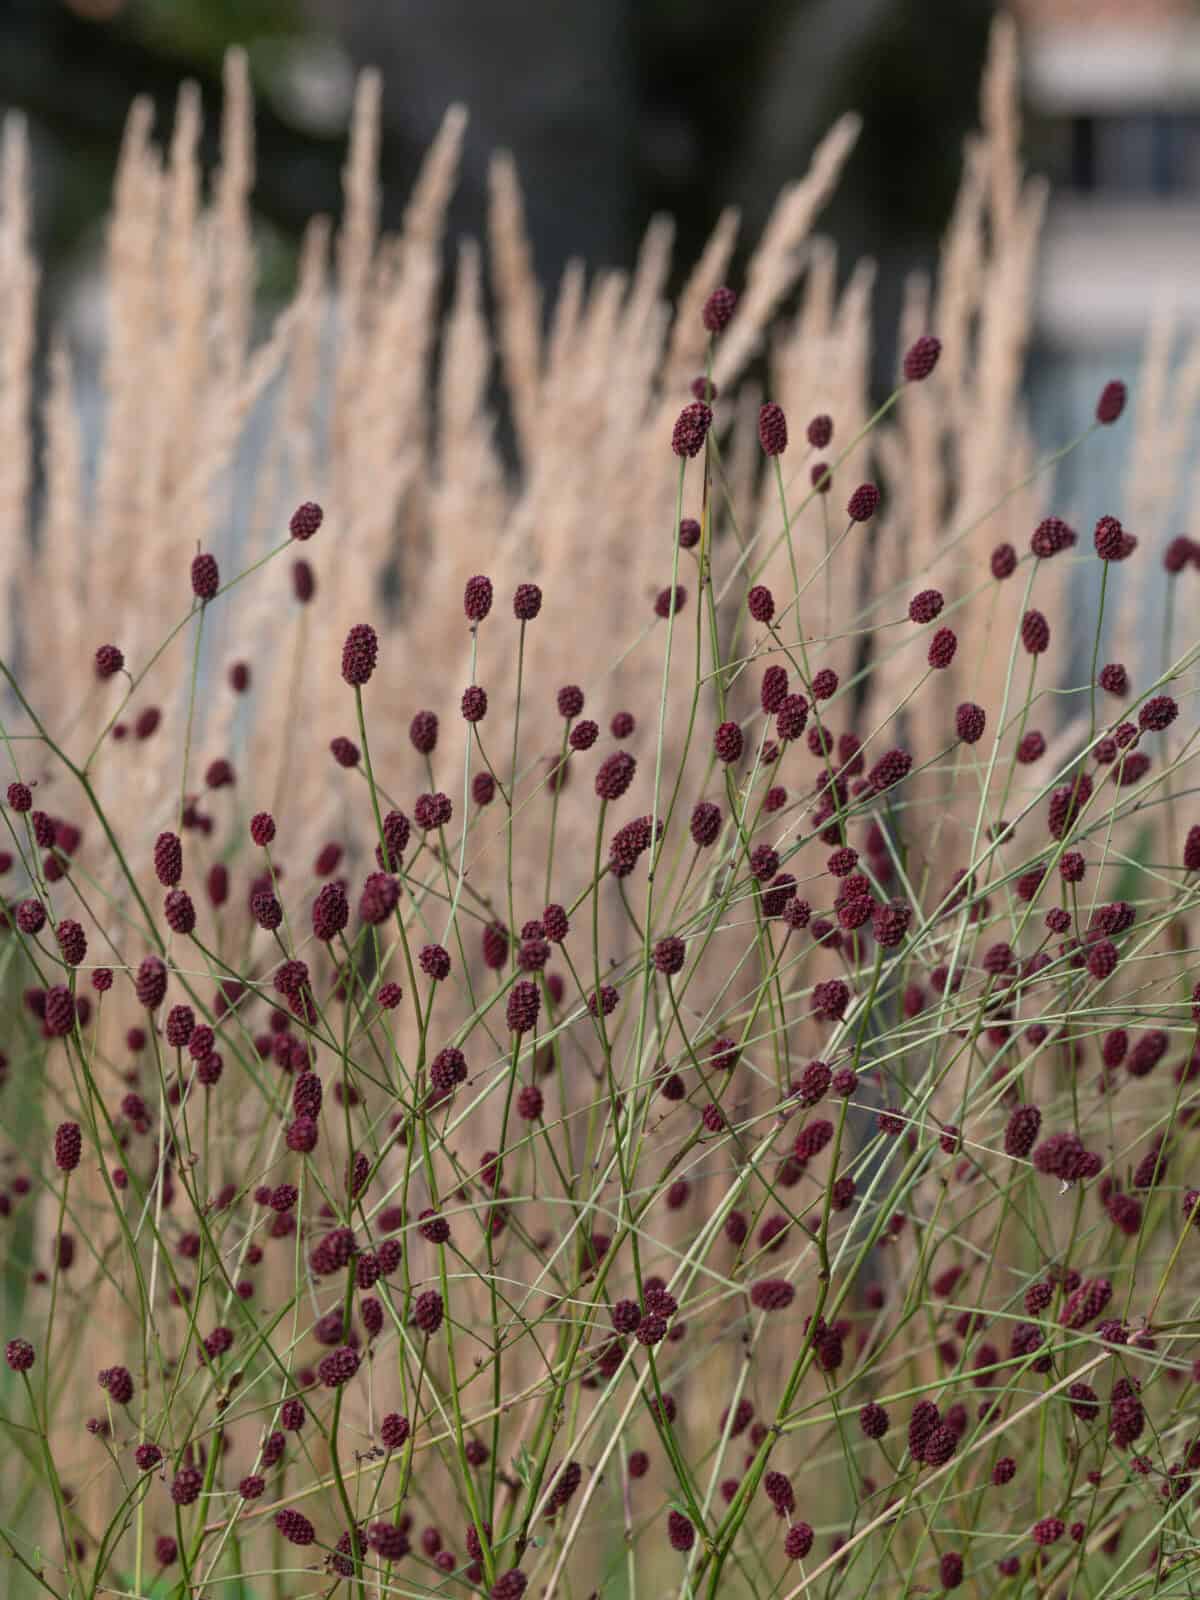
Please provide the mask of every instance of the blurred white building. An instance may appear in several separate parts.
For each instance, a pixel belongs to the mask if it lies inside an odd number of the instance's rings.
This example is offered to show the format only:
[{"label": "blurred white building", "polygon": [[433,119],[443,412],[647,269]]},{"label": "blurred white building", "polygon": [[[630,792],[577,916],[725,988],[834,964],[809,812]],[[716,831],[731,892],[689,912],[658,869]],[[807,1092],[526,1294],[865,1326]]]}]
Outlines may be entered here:
[{"label": "blurred white building", "polygon": [[[1135,391],[1150,316],[1169,309],[1185,327],[1200,328],[1200,7],[1192,0],[1013,0],[1022,29],[1023,67],[1033,166],[1049,175],[1053,188],[1044,239],[1037,305],[1032,397],[1035,426],[1044,445],[1060,442],[1076,432],[1106,378],[1122,375]],[[1108,450],[1066,463],[1058,488],[1081,519],[1120,507],[1121,452]]]}]

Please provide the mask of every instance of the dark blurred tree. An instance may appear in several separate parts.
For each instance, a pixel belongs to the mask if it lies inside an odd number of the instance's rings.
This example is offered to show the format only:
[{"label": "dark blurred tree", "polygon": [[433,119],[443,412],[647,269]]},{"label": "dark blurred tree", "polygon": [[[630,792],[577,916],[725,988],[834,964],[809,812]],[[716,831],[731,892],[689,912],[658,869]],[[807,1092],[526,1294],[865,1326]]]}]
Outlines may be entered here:
[{"label": "dark blurred tree", "polygon": [[[666,210],[677,218],[677,271],[683,275],[722,205],[733,200],[744,210],[743,242],[753,242],[781,185],[804,170],[816,138],[847,107],[864,113],[864,133],[823,225],[837,240],[847,263],[864,252],[881,261],[880,321],[892,323],[905,270],[932,260],[959,179],[963,135],[976,121],[978,84],[992,6],[987,0],[764,0],[752,8],[716,0],[428,0],[23,0],[1,0],[0,101],[25,107],[31,116],[39,165],[39,231],[52,256],[64,256],[107,206],[116,152],[129,101],[136,92],[151,95],[166,129],[180,77],[196,78],[206,103],[206,158],[213,158],[222,53],[231,42],[246,43],[261,86],[280,47],[335,41],[354,65],[379,64],[385,83],[384,222],[397,223],[418,162],[448,102],[463,99],[472,116],[453,228],[483,232],[488,156],[497,146],[512,148],[521,170],[538,270],[552,285],[571,254],[597,264],[628,264],[649,217]],[[294,238],[309,213],[339,209],[343,132],[313,132],[282,112],[278,95],[260,94],[257,207],[284,236]]]}]

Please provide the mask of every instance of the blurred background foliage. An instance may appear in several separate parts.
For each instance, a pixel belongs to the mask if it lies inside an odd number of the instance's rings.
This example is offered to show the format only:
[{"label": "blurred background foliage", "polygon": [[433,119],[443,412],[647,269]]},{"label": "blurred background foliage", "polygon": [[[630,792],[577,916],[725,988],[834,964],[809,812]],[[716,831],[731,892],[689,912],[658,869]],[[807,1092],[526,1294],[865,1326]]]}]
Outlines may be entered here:
[{"label": "blurred background foliage", "polygon": [[574,254],[594,265],[629,265],[649,218],[665,210],[677,221],[676,274],[684,275],[724,203],[743,209],[743,244],[754,239],[781,185],[804,170],[815,139],[846,108],[862,111],[865,131],[823,226],[838,242],[844,269],[863,253],[879,261],[880,379],[885,382],[894,358],[890,338],[905,270],[932,261],[960,176],[962,139],[976,119],[978,80],[992,6],[980,0],[765,0],[753,9],[719,0],[300,0],[1,0],[0,104],[26,111],[35,145],[38,245],[49,268],[47,310],[70,275],[99,247],[124,120],[134,94],[151,96],[160,133],[168,129],[179,81],[194,78],[206,104],[206,161],[216,150],[222,53],[234,42],[248,49],[259,103],[256,207],[267,251],[265,293],[287,288],[302,224],[313,212],[337,213],[353,75],[368,63],[384,71],[384,226],[397,224],[418,162],[448,102],[462,99],[472,113],[465,165],[450,232],[483,234],[488,155],[500,146],[513,150],[522,176],[538,273],[551,289]]}]

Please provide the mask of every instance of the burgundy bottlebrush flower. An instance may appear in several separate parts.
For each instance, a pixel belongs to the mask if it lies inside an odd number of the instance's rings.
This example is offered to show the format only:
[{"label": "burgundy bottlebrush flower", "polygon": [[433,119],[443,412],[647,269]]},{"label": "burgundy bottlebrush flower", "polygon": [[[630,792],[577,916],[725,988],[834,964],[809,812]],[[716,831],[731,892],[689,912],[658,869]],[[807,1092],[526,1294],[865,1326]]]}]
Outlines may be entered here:
[{"label": "burgundy bottlebrush flower", "polygon": [[180,882],[182,875],[182,846],[179,837],[171,832],[163,832],[158,837],[155,843],[153,856],[155,872],[159,882],[165,887],[173,887]]},{"label": "burgundy bottlebrush flower", "polygon": [[484,575],[475,575],[468,579],[464,592],[464,612],[469,622],[477,624],[486,618],[491,609],[493,601],[493,588],[490,578]]},{"label": "burgundy bottlebrush flower", "polygon": [[[313,904],[311,916],[314,936],[320,942],[328,943],[344,931],[349,921],[349,908],[345,890],[340,882],[331,882],[323,885]],[[383,874],[377,874],[382,878],[394,886],[394,880]],[[385,912],[379,920],[384,920],[391,912]],[[364,915],[364,920],[374,920]],[[367,892],[364,885],[364,900]]]},{"label": "burgundy bottlebrush flower", "polygon": [[506,1010],[506,1019],[510,1031],[520,1035],[530,1031],[535,1027],[540,1009],[540,997],[537,984],[529,980],[518,980],[509,992]]},{"label": "burgundy bottlebrush flower", "polygon": [[800,1522],[790,1526],[784,1540],[784,1553],[791,1560],[802,1560],[808,1555],[812,1548],[814,1540],[814,1530],[806,1523]]},{"label": "burgundy bottlebrush flower", "polygon": [[347,769],[353,769],[358,765],[361,755],[357,746],[350,740],[343,736],[336,736],[330,743],[330,750],[339,765]]},{"label": "burgundy bottlebrush flower", "polygon": [[81,925],[73,919],[62,919],[56,929],[56,940],[65,965],[78,967],[86,957],[87,947],[86,935]]},{"label": "burgundy bottlebrush flower", "polygon": [[927,1400],[920,1400],[914,1407],[908,1426],[908,1449],[914,1460],[923,1462],[928,1444],[934,1433],[942,1423],[936,1404]]},{"label": "burgundy bottlebrush flower", "polygon": [[465,721],[472,724],[482,721],[487,712],[488,702],[486,691],[480,685],[470,685],[463,693],[461,700],[461,713]]},{"label": "burgundy bottlebrush flower", "polygon": [[678,1552],[685,1552],[691,1549],[695,1541],[695,1528],[691,1521],[681,1513],[673,1510],[668,1513],[668,1536],[671,1547]]},{"label": "burgundy bottlebrush flower", "polygon": [[1050,1516],[1041,1519],[1035,1523],[1031,1531],[1031,1536],[1035,1544],[1042,1547],[1049,1546],[1061,1538],[1065,1530],[1065,1523],[1059,1518]]},{"label": "burgundy bottlebrush flower", "polygon": [[737,297],[734,291],[726,286],[719,286],[712,291],[704,303],[701,314],[703,324],[707,331],[715,335],[723,331],[733,317],[737,302]]},{"label": "burgundy bottlebrush flower", "polygon": [[1009,578],[1016,569],[1017,559],[1015,550],[1011,544],[1004,542],[995,547],[990,558],[990,569],[994,578],[1001,581]]},{"label": "burgundy bottlebrush flower", "polygon": [[258,889],[251,895],[250,906],[251,914],[260,927],[267,931],[274,931],[281,925],[283,918],[282,906],[276,896],[268,889]]},{"label": "burgundy bottlebrush flower", "polygon": [[1166,694],[1150,698],[1140,709],[1138,719],[1139,727],[1144,731],[1164,731],[1178,716],[1178,706],[1175,700]]},{"label": "burgundy bottlebrush flower", "polygon": [[507,931],[501,922],[492,922],[484,927],[481,938],[483,961],[490,970],[499,971],[508,959],[509,939]]},{"label": "burgundy bottlebrush flower", "polygon": [[359,913],[363,921],[369,924],[378,925],[385,921],[393,914],[399,901],[399,886],[396,879],[385,873],[376,872],[368,875],[364,883],[360,898]]},{"label": "burgundy bottlebrush flower", "polygon": [[231,786],[235,783],[235,773],[232,764],[224,758],[218,758],[209,764],[205,772],[205,783],[208,788],[215,789]]},{"label": "burgundy bottlebrush flower", "polygon": [[191,584],[194,595],[203,602],[213,599],[218,592],[220,584],[218,564],[212,554],[198,554],[191,563]]},{"label": "burgundy bottlebrush flower", "polygon": [[866,779],[871,790],[877,793],[881,793],[897,784],[907,777],[912,765],[912,756],[898,747],[885,753],[870,771]]},{"label": "burgundy bottlebrush flower", "polygon": [[770,457],[781,455],[787,447],[788,439],[786,419],[782,408],[774,402],[767,402],[761,406],[758,421],[758,436],[763,453]]},{"label": "burgundy bottlebrush flower", "polygon": [[411,1432],[409,1418],[395,1412],[384,1415],[380,1427],[380,1437],[386,1449],[393,1452],[403,1447]]},{"label": "burgundy bottlebrush flower", "polygon": [[1016,1464],[1014,1459],[1010,1457],[1002,1457],[997,1460],[992,1472],[991,1481],[994,1486],[1000,1487],[1013,1480],[1016,1470]]},{"label": "burgundy bottlebrush flower", "polygon": [[1077,541],[1077,534],[1068,524],[1056,517],[1051,516],[1044,519],[1035,530],[1031,540],[1031,552],[1040,559],[1048,559],[1063,550],[1074,546]]},{"label": "burgundy bottlebrush flower", "polygon": [[167,970],[161,959],[152,954],[143,959],[138,969],[135,981],[135,993],[140,1004],[147,1010],[155,1010],[161,1004],[166,992],[167,980]]},{"label": "burgundy bottlebrush flower", "polygon": [[960,1587],[963,1579],[964,1567],[962,1556],[955,1552],[944,1552],[940,1559],[939,1566],[939,1574],[942,1588],[948,1591]]},{"label": "burgundy bottlebrush flower", "polygon": [[620,740],[630,737],[635,730],[636,723],[633,714],[627,711],[619,711],[613,715],[610,724],[610,731],[613,738]]},{"label": "burgundy bottlebrush flower", "polygon": [[[1065,1328],[1075,1330],[1081,1329],[1101,1315],[1111,1299],[1113,1291],[1111,1281],[1105,1277],[1084,1280],[1066,1299],[1060,1317],[1060,1323]],[[1071,1399],[1079,1398],[1071,1393]]]},{"label": "burgundy bottlebrush flower", "polygon": [[755,585],[749,591],[747,598],[747,606],[749,613],[754,620],[765,625],[772,620],[776,605],[771,591],[765,585]]},{"label": "burgundy bottlebrush flower", "polygon": [[284,1507],[274,1515],[274,1523],[282,1537],[291,1544],[302,1547],[312,1544],[315,1539],[315,1531],[312,1524],[306,1516],[291,1507]]},{"label": "burgundy bottlebrush flower", "polygon": [[810,468],[810,481],[813,488],[817,493],[827,494],[831,491],[832,485],[831,470],[827,462],[818,462]]},{"label": "burgundy bottlebrush flower", "polygon": [[913,596],[909,603],[908,612],[909,619],[916,624],[923,625],[936,618],[942,610],[944,605],[943,595],[938,590],[926,589]]},{"label": "burgundy bottlebrush flower", "polygon": [[514,1568],[497,1577],[490,1590],[490,1600],[521,1600],[527,1588],[528,1580],[525,1574]]},{"label": "burgundy bottlebrush flower", "polygon": [[678,541],[681,548],[686,549],[694,548],[699,542],[701,535],[701,525],[695,518],[682,518],[679,524],[678,531]]},{"label": "burgundy bottlebrush flower", "polygon": [[731,764],[739,760],[743,749],[743,736],[741,728],[736,722],[726,721],[719,725],[714,736],[714,750],[719,760],[726,764]]},{"label": "burgundy bottlebrush flower", "polygon": [[1110,380],[1104,387],[1098,399],[1095,413],[1097,422],[1103,425],[1111,425],[1119,419],[1125,407],[1127,393],[1126,386],[1121,380]]},{"label": "burgundy bottlebrush flower", "polygon": [[35,936],[44,928],[47,919],[45,909],[39,900],[27,899],[19,904],[16,911],[17,925],[22,932],[31,937]]},{"label": "burgundy bottlebrush flower", "polygon": [[525,1085],[519,1091],[516,1102],[516,1110],[519,1117],[527,1121],[535,1121],[541,1118],[544,1107],[544,1098],[540,1089],[535,1085]]},{"label": "burgundy bottlebrush flower", "polygon": [[874,1402],[870,1402],[859,1412],[859,1423],[865,1437],[876,1440],[884,1436],[888,1430],[889,1424],[888,1413],[884,1407]]},{"label": "burgundy bottlebrush flower", "polygon": [[74,1171],[80,1163],[82,1148],[82,1138],[79,1124],[66,1120],[57,1127],[54,1138],[54,1157],[56,1166],[63,1172]]},{"label": "burgundy bottlebrush flower", "polygon": [[64,1037],[71,1033],[74,1027],[76,1016],[76,1009],[74,999],[69,989],[64,986],[52,986],[44,992],[42,1020],[45,1031],[49,1037]]},{"label": "burgundy bottlebrush flower", "polygon": [[1020,632],[1023,646],[1029,654],[1036,655],[1043,653],[1048,647],[1050,639],[1050,627],[1045,617],[1040,611],[1031,608],[1025,612],[1022,619]]},{"label": "burgundy bottlebrush flower", "polygon": [[11,1370],[19,1373],[28,1371],[34,1366],[35,1354],[33,1346],[23,1338],[15,1338],[7,1342],[5,1353],[7,1363]]},{"label": "burgundy bottlebrush flower", "polygon": [[942,348],[940,340],[934,335],[922,335],[910,346],[903,359],[902,370],[904,378],[910,382],[920,382],[926,379],[936,367]]},{"label": "burgundy bottlebrush flower", "polygon": [[1060,857],[1059,868],[1060,875],[1065,882],[1072,883],[1078,883],[1082,881],[1086,872],[1086,860],[1079,851],[1067,851]]},{"label": "burgundy bottlebrush flower", "polygon": [[438,738],[439,724],[436,714],[429,710],[419,710],[414,714],[409,727],[409,739],[413,747],[419,754],[430,755],[436,747]]},{"label": "burgundy bottlebrush flower", "polygon": [[323,509],[319,504],[310,501],[301,503],[292,514],[289,523],[289,532],[293,539],[303,542],[311,538],[319,529],[323,521]]},{"label": "burgundy bottlebrush flower", "polygon": [[251,818],[249,831],[254,844],[263,849],[272,842],[276,835],[276,827],[274,819],[269,812],[261,812],[256,814]]},{"label": "burgundy bottlebrush flower", "polygon": [[786,1474],[776,1471],[768,1471],[762,1480],[764,1493],[774,1508],[777,1515],[782,1518],[790,1515],[795,1510],[795,1495],[793,1486]]},{"label": "burgundy bottlebrush flower", "polygon": [[707,376],[700,375],[693,379],[690,385],[690,391],[697,400],[702,400],[711,405],[718,397],[718,388]]},{"label": "burgundy bottlebrush flower", "polygon": [[1048,826],[1052,839],[1061,840],[1075,822],[1090,799],[1093,791],[1092,780],[1084,773],[1080,773],[1074,780],[1055,789],[1051,794],[1048,816]]},{"label": "burgundy bottlebrush flower", "polygon": [[33,798],[31,789],[22,782],[13,782],[7,788],[7,802],[13,811],[21,814],[28,813],[32,807]]},{"label": "burgundy bottlebrush flower", "polygon": [[721,814],[719,809],[713,802],[699,801],[693,809],[690,821],[690,830],[693,841],[698,847],[705,848],[715,844],[721,828]]},{"label": "burgundy bottlebrush flower", "polygon": [[1096,981],[1103,981],[1114,971],[1118,961],[1118,952],[1116,946],[1109,940],[1101,940],[1090,947],[1087,958],[1087,967],[1090,974]]},{"label": "burgundy bottlebrush flower", "polygon": [[183,1506],[192,1504],[198,1499],[203,1487],[203,1475],[197,1467],[184,1465],[176,1474],[171,1486],[171,1499],[176,1505]]},{"label": "burgundy bottlebrush flower", "polygon": [[343,1346],[324,1357],[318,1365],[318,1377],[324,1386],[332,1389],[339,1388],[351,1379],[358,1370],[359,1358],[357,1351],[352,1346]]},{"label": "burgundy bottlebrush flower", "polygon": [[600,732],[598,724],[592,719],[580,719],[572,728],[569,737],[569,744],[572,751],[581,752],[588,750],[596,743]]},{"label": "burgundy bottlebrush flower", "polygon": [[97,968],[93,970],[91,980],[93,988],[99,993],[104,993],[111,989],[113,981],[113,974],[110,968]]},{"label": "burgundy bottlebrush flower", "polygon": [[602,1016],[606,1017],[612,1014],[619,1001],[619,994],[614,986],[602,984],[599,990],[588,996],[588,1010],[593,1017]]},{"label": "burgundy bottlebrush flower", "polygon": [[435,1290],[427,1290],[417,1296],[414,1307],[413,1318],[416,1325],[426,1336],[432,1336],[440,1329],[443,1318],[443,1304],[441,1295]]},{"label": "burgundy bottlebrush flower", "polygon": [[360,687],[368,682],[377,664],[378,652],[378,640],[376,632],[370,624],[362,623],[353,626],[348,633],[343,647],[342,660],[342,674],[344,681],[351,686]]},{"label": "burgundy bottlebrush flower", "polygon": [[606,757],[597,771],[595,782],[595,792],[602,800],[611,801],[619,799],[626,793],[636,772],[636,760],[628,751],[615,751]]},{"label": "burgundy bottlebrush flower", "polygon": [[671,444],[673,452],[679,457],[694,458],[704,446],[713,418],[712,409],[702,401],[694,401],[682,409],[674,425]]},{"label": "burgundy bottlebrush flower", "polygon": [[316,584],[315,575],[309,562],[302,559],[293,563],[292,570],[293,593],[297,602],[303,605],[309,604],[315,596]]},{"label": "burgundy bottlebrush flower", "polygon": [[1200,548],[1184,534],[1171,539],[1164,552],[1163,561],[1164,570],[1171,575],[1177,575],[1196,559]]},{"label": "burgundy bottlebrush flower", "polygon": [[413,819],[417,826],[424,831],[431,831],[444,826],[450,822],[453,814],[453,805],[449,797],[441,791],[419,795],[413,807]]},{"label": "burgundy bottlebrush flower", "polygon": [[540,587],[533,583],[521,583],[514,592],[513,605],[514,616],[523,623],[535,619],[540,612],[542,601],[542,593]]},{"label": "burgundy bottlebrush flower", "polygon": [[788,698],[788,679],[786,671],[782,666],[772,665],[765,668],[760,689],[760,703],[765,714],[777,713]]},{"label": "burgundy bottlebrush flower", "polygon": [[803,694],[787,694],[778,708],[776,715],[776,731],[780,740],[784,742],[794,742],[801,737],[807,723],[809,704]]},{"label": "burgundy bottlebrush flower", "polygon": [[859,486],[851,496],[846,508],[847,515],[852,522],[863,523],[868,521],[877,513],[880,502],[880,493],[875,483],[867,482]]},{"label": "burgundy bottlebrush flower", "polygon": [[1020,1158],[1027,1157],[1035,1144],[1041,1124],[1041,1112],[1035,1105],[1026,1104],[1017,1106],[1010,1115],[1005,1131],[1004,1146],[1006,1154]]},{"label": "burgundy bottlebrush flower", "polygon": [[425,975],[435,981],[443,981],[449,974],[452,965],[449,954],[441,945],[429,944],[422,947],[418,955],[418,964]]},{"label": "burgundy bottlebrush flower", "polygon": [[124,657],[122,652],[117,646],[110,644],[103,644],[96,650],[94,661],[96,676],[102,681],[107,680],[122,670],[124,666]]},{"label": "burgundy bottlebrush flower", "polygon": [[930,667],[936,670],[943,670],[949,667],[953,660],[957,646],[957,637],[951,628],[940,628],[934,635],[929,647],[927,659]]},{"label": "burgundy bottlebrush flower", "polygon": [[1129,685],[1126,669],[1121,663],[1109,663],[1104,666],[1098,674],[1097,683],[1103,689],[1116,697],[1122,697],[1127,694]]},{"label": "burgundy bottlebrush flower", "polygon": [[850,998],[850,993],[846,984],[840,979],[832,979],[817,984],[814,988],[812,998],[812,1013],[818,1020],[839,1021],[843,1018]]},{"label": "burgundy bottlebrush flower", "polygon": [[673,936],[669,936],[657,942],[653,952],[654,965],[657,971],[668,976],[674,975],[682,970],[686,957],[686,945],[683,939]]},{"label": "burgundy bottlebrush flower", "polygon": [[814,449],[821,450],[827,448],[833,436],[833,421],[827,414],[818,414],[809,421],[806,430],[806,435],[808,442]]},{"label": "burgundy bottlebrush flower", "polygon": [[957,735],[964,743],[974,744],[983,736],[986,724],[986,714],[980,706],[971,702],[963,702],[957,707],[955,721]]},{"label": "burgundy bottlebrush flower", "polygon": [[552,943],[561,943],[568,937],[570,925],[564,907],[551,902],[544,910],[540,919],[544,937]]},{"label": "burgundy bottlebrush flower", "polygon": [[443,1048],[434,1058],[430,1067],[430,1078],[433,1088],[438,1095],[448,1094],[459,1084],[466,1080],[467,1072],[465,1059],[461,1051],[454,1046]]},{"label": "burgundy bottlebrush flower", "polygon": [[1094,531],[1094,547],[1100,559],[1107,562],[1124,560],[1131,554],[1137,543],[1136,538],[1127,534],[1119,520],[1111,515],[1101,516],[1097,522]]}]

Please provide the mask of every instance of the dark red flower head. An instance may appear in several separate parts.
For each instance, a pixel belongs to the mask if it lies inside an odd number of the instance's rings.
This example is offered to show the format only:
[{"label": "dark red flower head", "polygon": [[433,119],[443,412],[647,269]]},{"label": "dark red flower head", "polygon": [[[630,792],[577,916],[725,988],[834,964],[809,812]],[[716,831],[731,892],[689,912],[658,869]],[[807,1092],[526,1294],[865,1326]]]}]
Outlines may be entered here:
[{"label": "dark red flower head", "polygon": [[1024,613],[1021,624],[1021,640],[1026,651],[1032,655],[1044,653],[1050,643],[1050,628],[1045,616],[1037,609],[1029,609]]},{"label": "dark red flower head", "polygon": [[935,368],[941,352],[941,341],[933,335],[923,335],[910,346],[903,359],[902,369],[904,378],[910,382],[920,382],[927,378]]},{"label": "dark red flower head", "polygon": [[704,326],[711,334],[720,334],[732,319],[737,303],[737,297],[734,291],[726,286],[720,286],[712,291],[705,302],[701,313]]},{"label": "dark red flower head", "polygon": [[782,408],[774,402],[767,402],[760,409],[758,424],[759,439],[763,452],[768,456],[777,456],[783,453],[788,443],[787,422]]},{"label": "dark red flower head", "polygon": [[1102,425],[1111,425],[1119,419],[1124,409],[1127,395],[1126,385],[1120,380],[1110,380],[1101,391],[1096,408],[1096,420]]},{"label": "dark red flower head", "polygon": [[542,594],[538,585],[531,583],[523,583],[518,586],[514,594],[513,605],[514,615],[519,621],[524,622],[535,619],[540,612],[542,601]]},{"label": "dark red flower head", "polygon": [[360,623],[351,627],[344,644],[342,658],[342,677],[349,685],[360,687],[368,682],[377,664],[378,650],[378,640],[375,630],[370,624]]},{"label": "dark red flower head", "polygon": [[880,502],[880,493],[875,483],[867,482],[859,486],[851,496],[846,509],[849,519],[853,522],[863,523],[868,521],[877,513]]},{"label": "dark red flower head", "polygon": [[103,644],[97,650],[95,656],[95,669],[97,678],[104,681],[121,671],[124,665],[124,656],[119,648],[110,644]]},{"label": "dark red flower head", "polygon": [[218,592],[220,585],[218,564],[211,554],[197,554],[191,565],[191,583],[194,595],[203,602],[213,599]]},{"label": "dark red flower head", "polygon": [[484,575],[476,575],[467,580],[464,593],[464,609],[466,617],[473,625],[483,621],[490,611],[493,600],[493,588],[490,578]]},{"label": "dark red flower head", "polygon": [[973,744],[981,738],[985,730],[986,714],[982,708],[971,702],[963,702],[956,709],[956,731],[958,736],[964,743]]},{"label": "dark red flower head", "polygon": [[636,771],[636,759],[626,751],[617,751],[610,754],[600,765],[595,778],[595,791],[600,798],[609,801],[621,798],[629,788]]},{"label": "dark red flower head", "polygon": [[679,457],[694,458],[704,446],[713,418],[711,408],[702,401],[694,401],[683,408],[675,423],[672,436],[672,450]]},{"label": "dark red flower head", "polygon": [[293,539],[303,542],[311,538],[323,523],[323,510],[316,502],[304,502],[298,506],[292,515],[289,524],[289,531]]}]

